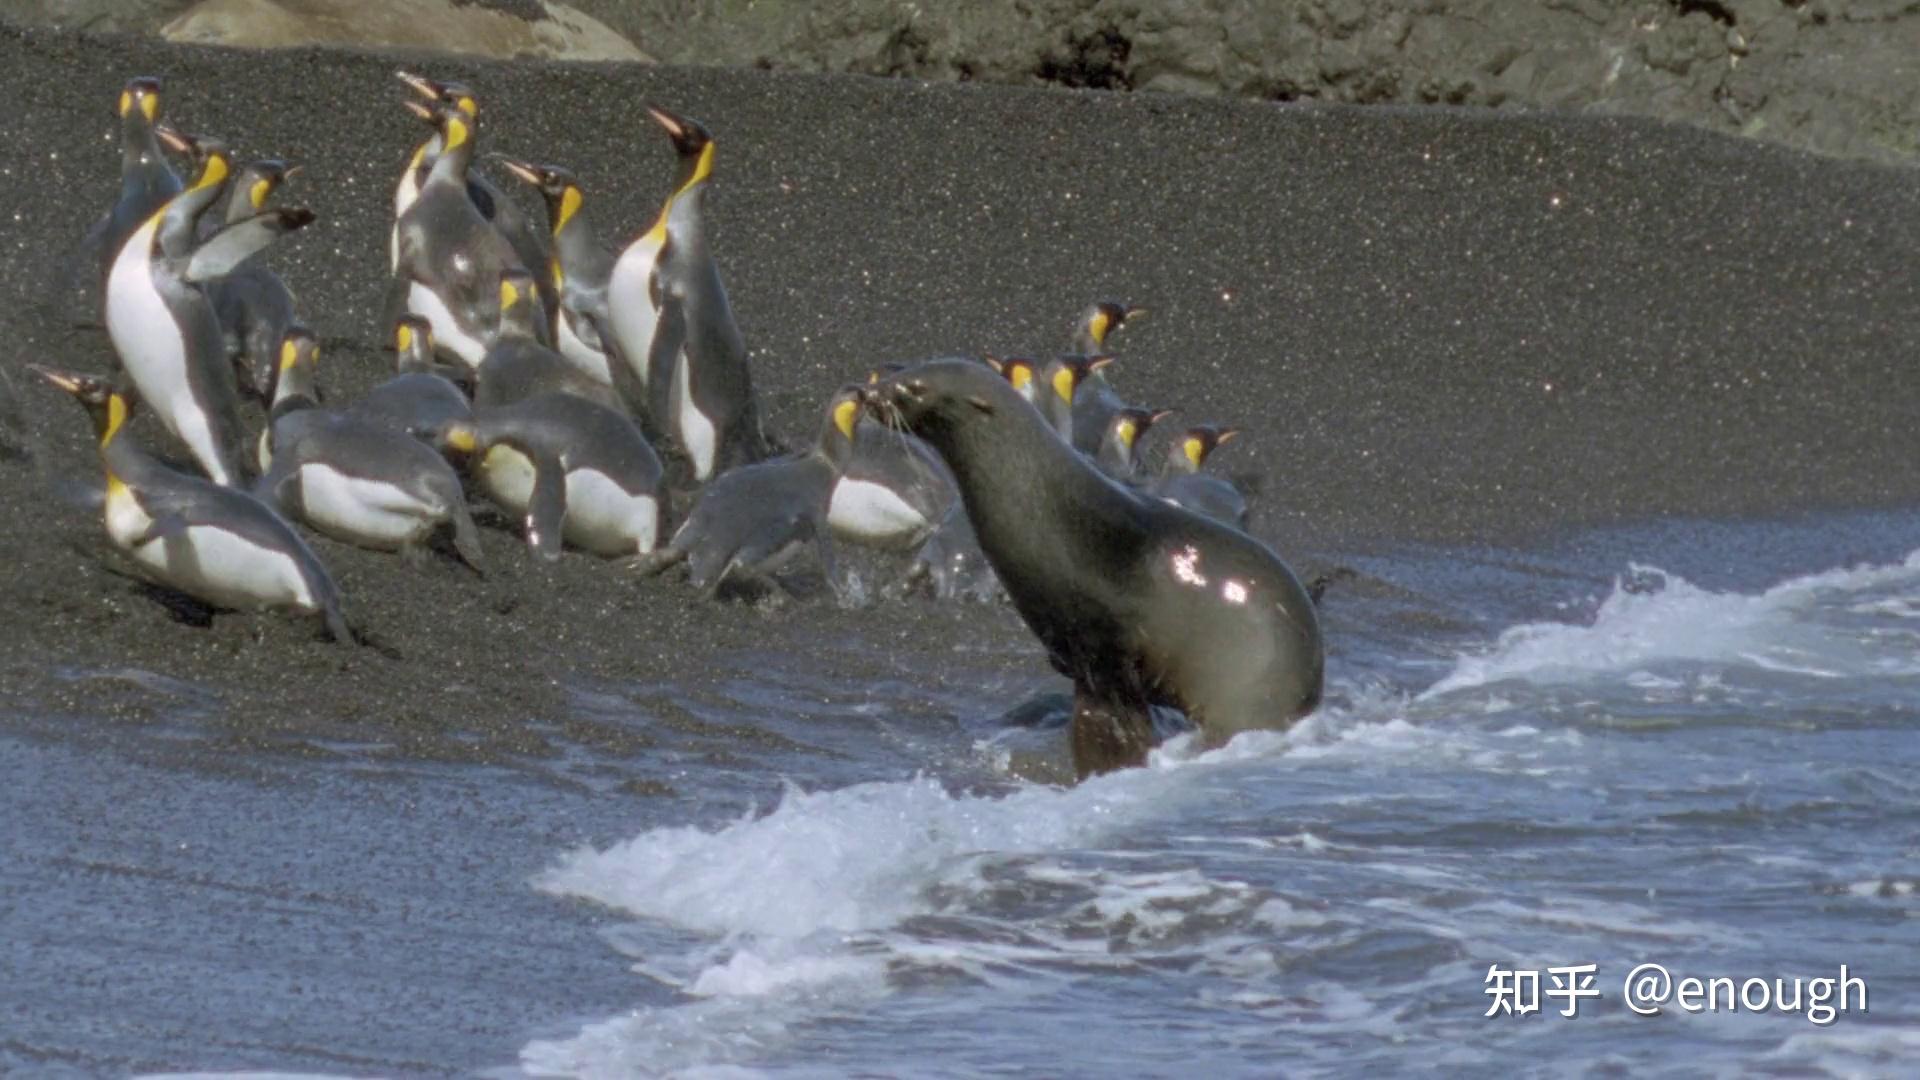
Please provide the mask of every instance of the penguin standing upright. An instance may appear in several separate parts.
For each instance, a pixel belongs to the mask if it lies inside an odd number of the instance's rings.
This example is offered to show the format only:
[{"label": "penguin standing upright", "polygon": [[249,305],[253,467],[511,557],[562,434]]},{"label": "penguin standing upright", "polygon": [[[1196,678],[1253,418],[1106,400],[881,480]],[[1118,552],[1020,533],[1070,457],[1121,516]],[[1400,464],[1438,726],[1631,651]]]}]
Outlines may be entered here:
[{"label": "penguin standing upright", "polygon": [[856,427],[862,410],[863,388],[857,383],[842,387],[829,402],[819,441],[808,450],[725,472],[704,488],[690,514],[666,546],[639,561],[641,572],[653,575],[683,561],[688,564],[690,583],[711,599],[730,577],[758,579],[760,583],[809,546],[816,552],[830,589],[841,591],[827,519],[833,490],[852,453]]},{"label": "penguin standing upright", "polygon": [[[1043,386],[1036,391],[1040,398],[1040,410],[1060,437],[1078,449],[1077,426],[1074,403],[1081,387],[1089,377],[1112,362],[1112,357],[1068,354],[1059,357],[1047,365],[1042,374]],[[1098,447],[1098,437],[1104,432],[1095,432],[1094,449]]]},{"label": "penguin standing upright", "polygon": [[537,297],[531,275],[518,270],[505,273],[500,280],[500,326],[494,341],[475,370],[474,405],[480,408],[508,404],[552,391],[570,393],[624,413],[626,403],[612,387],[588,377],[559,354],[536,341],[534,321]]},{"label": "penguin standing upright", "polygon": [[680,157],[679,176],[654,225],[620,254],[612,269],[608,287],[610,314],[611,363],[625,363],[633,378],[617,382],[629,395],[637,383],[647,399],[629,404],[676,444],[690,462],[694,479],[702,483],[720,471],[766,457],[768,449],[752,387],[745,346],[707,242],[704,212],[705,192],[712,172],[715,144],[703,125],[650,105],[648,114],[667,132]]},{"label": "penguin standing upright", "polygon": [[100,304],[104,306],[104,288],[114,260],[128,237],[161,206],[183,190],[184,185],[163,154],[155,134],[161,104],[159,80],[151,77],[138,77],[127,81],[118,99],[122,155],[120,192],[113,207],[91,227],[82,242],[82,252],[94,261],[95,283],[100,289]]},{"label": "penguin standing upright", "polygon": [[1244,530],[1247,522],[1248,508],[1246,498],[1232,482],[1224,478],[1204,473],[1200,470],[1214,450],[1234,438],[1237,429],[1198,425],[1185,430],[1174,451],[1169,452],[1161,476],[1150,486],[1153,494],[1184,508]]},{"label": "penguin standing upright", "polygon": [[[408,102],[417,115],[436,123],[443,145],[418,196],[399,219],[399,278],[406,283],[406,310],[424,316],[433,327],[435,341],[469,366],[479,365],[499,323],[498,285],[503,272],[528,270],[513,248],[476,208],[467,191],[468,170],[473,157],[476,121],[454,104],[441,103],[431,106]],[[543,308],[535,325],[546,321]]]},{"label": "penguin standing upright", "polygon": [[558,166],[537,164],[502,157],[497,160],[515,176],[539,190],[548,207],[553,254],[547,275],[559,301],[554,337],[556,351],[585,374],[607,386],[615,383],[600,333],[608,320],[607,289],[614,262],[613,253],[602,245],[583,211],[584,191],[571,172]]},{"label": "penguin standing upright", "polygon": [[1130,406],[1123,406],[1113,413],[1095,458],[1096,464],[1110,476],[1129,484],[1139,478],[1138,442],[1156,423],[1170,414],[1171,410],[1155,410]]},{"label": "penguin standing upright", "polygon": [[[1075,396],[1073,408],[1073,444],[1084,453],[1096,455],[1115,412],[1125,404],[1104,376],[1096,369],[1088,377]],[[1108,337],[1127,323],[1144,315],[1144,309],[1109,300],[1092,303],[1076,322],[1071,348],[1077,353],[1090,356],[1105,354]]]},{"label": "penguin standing upright", "polygon": [[202,285],[225,276],[280,235],[311,223],[314,215],[306,209],[272,209],[245,218],[196,243],[195,220],[220,197],[233,169],[224,145],[213,139],[188,137],[164,128],[160,135],[174,148],[195,158],[194,182],[155,212],[126,240],[108,276],[106,326],[123,367],[142,398],[217,484],[242,483],[242,451],[235,378],[218,318]]},{"label": "penguin standing upright", "polygon": [[[542,232],[518,205],[489,180],[478,172],[470,172],[465,180],[468,197],[481,217],[494,227],[513,248],[522,265],[530,269],[546,267],[551,255]],[[437,127],[414,150],[396,186],[390,249],[394,273],[398,275],[400,260],[400,219],[417,199],[445,142]],[[462,83],[439,81],[403,71],[397,77],[426,101],[452,106],[477,123],[478,101],[473,91]],[[557,309],[558,297],[544,278],[540,284],[542,310],[550,315]],[[405,308],[405,294],[389,298],[389,320]],[[550,341],[549,328],[542,328],[541,341]]]},{"label": "penguin standing upright", "polygon": [[473,570],[483,572],[480,542],[457,475],[438,451],[410,435],[356,415],[319,408],[315,382],[319,351],[311,332],[295,326],[283,341],[270,424],[264,435],[271,461],[257,488],[262,497],[336,539],[377,550],[414,552],[443,525],[451,529],[454,549]]},{"label": "penguin standing upright", "polygon": [[354,640],[342,613],[340,596],[331,576],[288,522],[254,496],[170,469],[133,445],[122,431],[134,408],[132,400],[100,379],[34,366],[36,372],[83,404],[93,419],[106,476],[105,521],[110,540],[156,581],[219,608],[287,607],[320,615],[336,641]]},{"label": "penguin standing upright", "polygon": [[[243,393],[249,393],[265,403],[272,400],[278,346],[296,320],[293,296],[281,278],[270,269],[258,263],[250,263],[208,286],[208,291],[225,335],[226,343]],[[274,158],[248,163],[230,185],[223,224],[233,224],[265,209],[266,203],[279,186],[300,170]]]}]

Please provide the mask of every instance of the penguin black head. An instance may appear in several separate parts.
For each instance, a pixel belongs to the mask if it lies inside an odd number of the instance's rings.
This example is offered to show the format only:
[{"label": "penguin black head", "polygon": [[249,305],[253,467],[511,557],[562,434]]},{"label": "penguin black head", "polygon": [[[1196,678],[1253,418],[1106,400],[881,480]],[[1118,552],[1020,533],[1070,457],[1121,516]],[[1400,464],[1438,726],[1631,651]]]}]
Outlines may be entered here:
[{"label": "penguin black head", "polygon": [[546,201],[553,234],[558,235],[578,212],[584,200],[584,192],[573,173],[560,166],[537,164],[494,154],[493,158],[517,178],[539,190]]},{"label": "penguin black head", "polygon": [[715,144],[708,130],[697,121],[650,104],[645,106],[649,115],[668,135],[681,159],[681,174],[676,190],[681,192],[711,176]]},{"label": "penguin black head", "polygon": [[1101,355],[1064,354],[1048,365],[1044,374],[1046,384],[1062,403],[1071,404],[1078,388],[1094,372],[1101,370],[1113,362],[1114,357]]},{"label": "penguin black head", "polygon": [[161,123],[155,127],[155,133],[169,150],[188,158],[194,166],[194,177],[190,187],[195,191],[227,182],[232,172],[231,155],[225,142],[212,136],[189,135]]},{"label": "penguin black head", "polygon": [[475,116],[466,112],[455,104],[442,101],[430,104],[409,100],[405,106],[418,117],[435,128],[442,139],[442,154],[457,152],[465,148],[465,154],[470,156],[476,121]]},{"label": "penguin black head", "polygon": [[512,268],[501,273],[499,289],[500,328],[502,337],[534,337],[536,333],[535,300],[537,296],[534,277],[524,269]]},{"label": "penguin black head", "polygon": [[145,127],[157,121],[160,111],[160,82],[157,78],[144,76],[131,79],[125,84],[118,100],[117,113],[125,124]]},{"label": "penguin black head", "polygon": [[470,88],[463,83],[440,81],[400,70],[396,75],[420,96],[430,101],[442,102],[454,107],[471,119],[477,116],[477,100]]},{"label": "penguin black head", "polygon": [[37,365],[28,365],[31,370],[70,395],[86,409],[93,423],[97,439],[103,448],[114,438],[132,416],[134,400],[105,379]]},{"label": "penguin black head", "polygon": [[820,441],[821,450],[837,469],[844,464],[852,452],[856,429],[866,404],[866,395],[870,384],[849,383],[842,386],[829,401]]},{"label": "penguin black head", "polygon": [[1172,410],[1157,410],[1128,406],[1116,410],[1109,422],[1107,436],[1123,450],[1126,460],[1131,460],[1139,440],[1159,421],[1171,414]]},{"label": "penguin black head", "polygon": [[1179,456],[1169,459],[1185,471],[1197,472],[1214,450],[1232,440],[1238,433],[1237,429],[1210,425],[1197,425],[1187,429],[1181,437],[1179,444]]},{"label": "penguin black head", "polygon": [[300,171],[301,166],[290,166],[280,159],[263,159],[248,163],[240,172],[236,186],[244,195],[250,208],[255,211],[261,210],[281,184]]},{"label": "penguin black head", "polygon": [[317,385],[317,368],[320,350],[317,338],[311,330],[295,324],[283,336],[277,359],[277,374],[274,386],[272,414],[278,416],[295,407],[309,407],[321,401]]},{"label": "penguin black head", "polygon": [[1139,318],[1146,314],[1145,309],[1110,300],[1101,300],[1092,304],[1082,313],[1074,334],[1074,346],[1085,353],[1096,354],[1104,349],[1107,338],[1114,332],[1122,328],[1130,318]]},{"label": "penguin black head", "polygon": [[1038,359],[1020,356],[1001,358],[986,356],[985,361],[1002,375],[1008,383],[1030,401],[1034,400],[1036,383],[1040,366]]},{"label": "penguin black head", "polygon": [[432,370],[433,346],[433,336],[430,322],[423,317],[412,314],[404,314],[395,321],[394,338],[397,357],[397,367],[400,372],[427,372]]}]

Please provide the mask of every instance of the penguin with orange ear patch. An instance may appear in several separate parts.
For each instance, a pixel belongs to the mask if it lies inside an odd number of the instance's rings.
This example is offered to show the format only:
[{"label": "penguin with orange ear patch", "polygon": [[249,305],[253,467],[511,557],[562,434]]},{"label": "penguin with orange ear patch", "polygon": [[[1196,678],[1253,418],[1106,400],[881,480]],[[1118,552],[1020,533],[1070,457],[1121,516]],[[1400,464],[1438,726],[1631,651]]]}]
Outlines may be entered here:
[{"label": "penguin with orange ear patch", "polygon": [[771,576],[807,549],[815,551],[829,585],[837,594],[844,591],[836,567],[828,518],[833,492],[851,455],[863,407],[864,387],[848,383],[829,400],[819,442],[807,450],[722,473],[703,489],[687,520],[663,549],[640,560],[640,570],[653,575],[681,562],[689,564],[689,581],[709,599],[718,596],[724,584],[767,593]]},{"label": "penguin with orange ear patch", "polygon": [[1212,451],[1236,437],[1237,429],[1199,425],[1185,430],[1169,453],[1161,476],[1152,484],[1151,493],[1181,507],[1244,530],[1248,511],[1246,498],[1230,480],[1201,471]]}]

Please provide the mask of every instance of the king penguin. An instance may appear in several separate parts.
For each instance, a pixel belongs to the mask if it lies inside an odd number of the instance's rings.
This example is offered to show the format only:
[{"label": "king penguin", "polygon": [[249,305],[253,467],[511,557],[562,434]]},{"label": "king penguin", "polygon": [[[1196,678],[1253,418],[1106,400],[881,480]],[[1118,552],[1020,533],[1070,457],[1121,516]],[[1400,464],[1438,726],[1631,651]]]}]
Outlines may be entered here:
[{"label": "king penguin", "polygon": [[[1074,445],[1084,453],[1095,455],[1116,411],[1125,405],[1104,376],[1096,368],[1087,378],[1076,394],[1073,407]],[[1145,316],[1144,309],[1109,300],[1092,303],[1077,321],[1072,340],[1073,351],[1083,355],[1105,355],[1108,337],[1131,320]]]},{"label": "king penguin", "polygon": [[[399,277],[406,285],[406,310],[425,317],[433,327],[436,344],[470,366],[479,365],[499,323],[498,287],[502,273],[527,269],[510,243],[482,216],[467,193],[468,170],[474,154],[475,120],[455,105],[443,103],[430,107],[409,101],[410,108],[437,125],[443,145],[418,196],[399,219]],[[535,319],[536,325],[546,322],[544,307]]]},{"label": "king penguin", "polygon": [[554,338],[556,351],[590,378],[612,387],[614,378],[601,338],[601,328],[608,324],[607,288],[614,261],[613,253],[602,244],[582,209],[586,194],[572,173],[558,166],[537,164],[503,157],[497,159],[510,173],[540,191],[548,208],[552,251],[547,277],[559,299]]},{"label": "king penguin", "polygon": [[163,154],[154,131],[161,110],[160,83],[153,77],[137,77],[126,82],[117,102],[122,154],[120,192],[112,208],[92,226],[82,242],[82,253],[95,261],[95,283],[100,289],[100,304],[104,306],[104,288],[114,260],[132,232],[170,199],[181,192],[184,185]]},{"label": "king penguin", "polygon": [[549,392],[567,392],[624,413],[625,402],[611,386],[591,379],[555,351],[536,341],[534,321],[537,299],[531,274],[517,270],[504,273],[500,280],[500,328],[475,372],[474,406],[481,408],[504,405]]},{"label": "king penguin", "polygon": [[1246,529],[1248,510],[1246,498],[1230,480],[1200,471],[1212,452],[1235,437],[1237,429],[1198,425],[1186,430],[1165,461],[1162,474],[1151,486],[1152,493],[1176,505],[1241,529]]},{"label": "king penguin", "polygon": [[314,214],[304,209],[273,209],[246,217],[197,242],[194,235],[197,217],[219,198],[233,171],[224,145],[213,139],[188,137],[163,129],[161,134],[175,149],[192,155],[197,166],[192,184],[151,214],[123,245],[108,277],[106,319],[109,336],[127,374],[143,400],[217,484],[241,483],[242,436],[237,414],[236,381],[217,315],[203,285],[224,277],[279,236],[312,222]]},{"label": "king penguin", "polygon": [[[282,279],[268,267],[253,261],[210,285],[209,290],[242,391],[265,403],[271,401],[278,367],[276,351],[296,318],[294,298]],[[300,169],[275,158],[249,162],[231,183],[223,222],[230,225],[262,211],[277,188]]]},{"label": "king penguin", "polygon": [[811,449],[724,472],[702,490],[689,516],[664,547],[639,561],[641,572],[654,575],[683,561],[689,565],[689,581],[709,599],[714,598],[729,578],[764,586],[768,578],[802,551],[813,549],[831,590],[842,593],[827,519],[833,490],[852,452],[856,426],[863,408],[863,386],[848,383],[830,399],[818,443]]},{"label": "king penguin", "polygon": [[84,405],[92,417],[106,476],[105,522],[110,541],[155,580],[219,609],[287,608],[321,616],[330,635],[341,643],[355,640],[342,614],[340,594],[327,570],[287,521],[252,495],[170,469],[135,446],[122,432],[132,413],[132,400],[101,379],[35,366],[35,371]]},{"label": "king penguin", "polygon": [[633,377],[616,382],[625,392],[644,391],[646,400],[629,404],[676,444],[691,464],[694,480],[701,482],[730,467],[760,460],[769,453],[753,391],[745,346],[707,242],[704,209],[706,189],[712,173],[716,144],[702,124],[650,105],[647,112],[668,135],[680,157],[679,176],[654,225],[619,255],[608,278],[610,363],[624,363]]},{"label": "king penguin", "polygon": [[986,361],[1002,375],[1025,400],[1044,411],[1044,405],[1038,395],[1036,387],[1040,369],[1040,363],[1032,358],[1018,356],[1002,358],[987,356]]},{"label": "king penguin", "polygon": [[295,326],[283,340],[267,439],[271,463],[256,488],[261,497],[335,539],[376,550],[415,553],[440,528],[450,528],[454,550],[475,572],[484,572],[480,544],[457,474],[440,454],[419,439],[357,415],[320,409],[315,382],[320,348],[310,331]]},{"label": "king penguin", "polygon": [[449,423],[438,436],[443,446],[473,458],[471,470],[490,499],[525,522],[527,542],[543,560],[558,559],[564,542],[602,557],[641,555],[654,550],[660,529],[660,461],[633,422],[625,414],[573,395],[555,391],[494,408],[476,409],[471,420]]},{"label": "king penguin", "polygon": [[[1081,387],[1089,377],[1112,362],[1112,357],[1069,354],[1058,357],[1043,370],[1042,387],[1036,390],[1040,400],[1040,410],[1058,435],[1070,445],[1078,446],[1074,403]],[[1099,431],[1092,443],[1097,450]]]},{"label": "king penguin", "polygon": [[[838,538],[884,548],[909,548],[924,541],[956,501],[956,488],[951,474],[941,457],[916,436],[894,430],[864,415],[856,417],[851,446],[831,493],[827,521]],[[888,365],[869,374],[869,386],[899,365]]]},{"label": "king penguin", "polygon": [[1131,406],[1122,406],[1112,414],[1095,458],[1096,464],[1111,477],[1130,484],[1139,479],[1139,466],[1137,450],[1139,441],[1155,424],[1170,414],[1172,410],[1155,410]]},{"label": "king penguin", "polygon": [[397,320],[394,329],[398,374],[375,387],[349,409],[355,414],[383,426],[423,438],[436,436],[448,423],[471,419],[471,408],[467,395],[448,377],[448,371],[434,362],[430,324],[420,316],[404,315]]}]

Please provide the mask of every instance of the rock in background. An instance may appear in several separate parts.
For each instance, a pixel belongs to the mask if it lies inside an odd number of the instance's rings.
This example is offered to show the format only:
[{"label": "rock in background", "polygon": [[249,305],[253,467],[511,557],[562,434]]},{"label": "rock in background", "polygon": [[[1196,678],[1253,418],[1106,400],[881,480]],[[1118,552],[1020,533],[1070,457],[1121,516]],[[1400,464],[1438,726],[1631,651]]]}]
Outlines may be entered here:
[{"label": "rock in background", "polygon": [[[1261,99],[1568,109],[1656,116],[1842,156],[1894,161],[1920,150],[1920,4],[1907,0],[1143,0],[1027,0],[951,5],[880,0],[567,0],[401,0],[424,9],[404,20],[416,33],[401,43],[372,35],[391,0],[16,0],[13,17],[105,30],[153,32],[190,25],[193,9],[355,10],[370,43],[425,45],[504,56],[503,47],[464,28],[479,15],[527,22],[529,37],[555,36],[557,22],[575,27],[564,48],[544,45],[543,56],[618,57],[633,49],[666,63],[1229,95]],[[341,42],[340,31],[315,29],[316,40]]]}]

